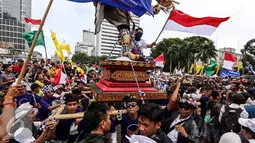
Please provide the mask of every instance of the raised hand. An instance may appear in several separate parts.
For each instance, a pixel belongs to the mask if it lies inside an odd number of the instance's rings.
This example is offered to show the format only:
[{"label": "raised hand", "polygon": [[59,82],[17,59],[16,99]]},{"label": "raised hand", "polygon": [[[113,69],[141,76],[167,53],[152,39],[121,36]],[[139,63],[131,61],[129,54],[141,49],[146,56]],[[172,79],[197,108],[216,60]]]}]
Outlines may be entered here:
[{"label": "raised hand", "polygon": [[25,84],[20,84],[16,85],[10,88],[9,89],[6,95],[6,97],[14,97],[12,98],[19,96],[21,96],[25,94],[26,89],[24,85]]}]

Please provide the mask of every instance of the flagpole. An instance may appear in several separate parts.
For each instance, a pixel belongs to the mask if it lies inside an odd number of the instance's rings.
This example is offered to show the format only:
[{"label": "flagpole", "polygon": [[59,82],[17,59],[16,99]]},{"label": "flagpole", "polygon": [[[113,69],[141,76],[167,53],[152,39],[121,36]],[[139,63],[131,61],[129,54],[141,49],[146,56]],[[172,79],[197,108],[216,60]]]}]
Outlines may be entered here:
[{"label": "flagpole", "polygon": [[174,6],[168,17],[164,25],[156,39],[155,42],[156,43],[162,33],[163,32],[166,25],[172,13],[175,9]]},{"label": "flagpole", "polygon": [[45,40],[44,32],[42,30],[42,34],[44,42],[44,47],[45,51],[46,61],[48,60],[47,52]]},{"label": "flagpole", "polygon": [[37,41],[41,31],[43,27],[43,26],[48,14],[53,2],[53,0],[50,0],[46,10],[43,17],[40,25],[36,34],[33,42],[31,46],[27,57],[24,63],[21,71],[17,80],[17,84],[20,84],[22,79],[24,76],[26,69],[31,57],[35,47]]}]

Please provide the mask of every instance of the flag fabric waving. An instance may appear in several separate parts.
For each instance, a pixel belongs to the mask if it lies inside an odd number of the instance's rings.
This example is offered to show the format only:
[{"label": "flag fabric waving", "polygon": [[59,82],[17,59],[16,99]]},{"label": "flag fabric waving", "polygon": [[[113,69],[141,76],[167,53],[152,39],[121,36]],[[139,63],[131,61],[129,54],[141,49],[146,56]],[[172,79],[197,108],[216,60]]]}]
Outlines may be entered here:
[{"label": "flag fabric waving", "polygon": [[[36,30],[34,31],[25,33],[21,36],[25,39],[26,39],[27,43],[28,41],[29,46],[31,46],[34,40],[35,36],[37,32]],[[45,46],[44,40],[43,37],[43,31],[41,31],[35,46],[40,46],[38,45]]]},{"label": "flag fabric waving", "polygon": [[212,60],[210,60],[210,65],[206,66],[204,69],[206,76],[212,76],[215,72],[215,68],[217,65],[216,61]]},{"label": "flag fabric waving", "polygon": [[63,72],[63,68],[60,68],[60,69],[56,75],[54,81],[55,84],[65,84],[66,82],[67,75]]},{"label": "flag fabric waving", "polygon": [[221,65],[219,64],[218,64],[216,72],[216,74],[217,76],[220,70]]},{"label": "flag fabric waving", "polygon": [[230,17],[221,18],[215,17],[203,17],[199,18],[190,16],[191,15],[186,14],[179,10],[174,10],[169,17],[169,18],[164,29],[164,30],[168,30],[184,32],[196,34],[201,35],[208,35],[210,36],[218,27],[221,23],[227,21]]},{"label": "flag fabric waving", "polygon": [[113,7],[119,8],[119,9],[131,11],[131,12],[140,17],[148,11],[151,15],[154,15],[151,3],[152,3],[152,0],[68,0],[68,1],[80,3],[95,2],[99,1],[100,2],[105,3],[103,4],[109,5]]},{"label": "flag fabric waving", "polygon": [[230,70],[232,70],[234,64],[237,60],[236,56],[232,54],[225,52],[223,66],[223,68]]},{"label": "flag fabric waving", "polygon": [[238,67],[237,71],[240,72],[240,70],[242,67],[242,62],[238,62]]},{"label": "flag fabric waving", "polygon": [[236,72],[229,70],[220,70],[220,76],[223,77],[229,77],[227,76],[236,77],[240,77],[240,72]]},{"label": "flag fabric waving", "polygon": [[194,64],[192,64],[189,71],[190,75],[192,73],[194,68]]},{"label": "flag fabric waving", "polygon": [[33,25],[40,25],[41,24],[41,20],[39,19],[40,20],[32,19],[25,17],[24,19],[26,23],[31,23]]},{"label": "flag fabric waving", "polygon": [[163,68],[164,66],[164,53],[162,53],[162,54],[158,56],[155,60],[157,68],[158,67],[159,67]]},{"label": "flag fabric waving", "polygon": [[63,63],[65,60],[63,52],[61,48],[60,49],[60,45],[58,41],[57,42],[56,34],[57,33],[53,32],[51,34],[53,42],[56,48],[55,52],[59,58],[59,60],[60,58]]}]

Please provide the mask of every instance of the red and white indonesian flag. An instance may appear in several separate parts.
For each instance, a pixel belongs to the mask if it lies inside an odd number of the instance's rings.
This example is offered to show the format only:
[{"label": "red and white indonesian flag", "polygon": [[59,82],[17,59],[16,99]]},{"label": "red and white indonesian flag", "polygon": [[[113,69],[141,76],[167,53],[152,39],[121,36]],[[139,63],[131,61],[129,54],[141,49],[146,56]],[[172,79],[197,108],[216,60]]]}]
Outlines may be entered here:
[{"label": "red and white indonesian flag", "polygon": [[25,17],[24,20],[27,22],[25,23],[29,23],[33,25],[40,25],[41,24],[41,20],[40,19],[36,20],[38,19],[33,19]]},{"label": "red and white indonesian flag", "polygon": [[155,60],[157,68],[158,67],[159,67],[163,68],[164,66],[164,53],[162,53],[162,54],[158,56]]},{"label": "red and white indonesian flag", "polygon": [[235,55],[225,52],[223,66],[223,68],[227,69],[232,70],[234,64],[237,60],[237,57]]},{"label": "red and white indonesian flag", "polygon": [[218,27],[221,23],[227,21],[230,17],[223,18],[213,17],[203,17],[199,18],[188,15],[179,10],[174,10],[171,14],[168,20],[164,29],[164,30],[168,30],[184,32],[191,33],[199,35],[208,35],[210,36]]},{"label": "red and white indonesian flag", "polygon": [[64,68],[62,68],[58,71],[57,75],[56,75],[54,80],[55,84],[65,84],[66,82],[67,75],[64,73],[62,69]]}]

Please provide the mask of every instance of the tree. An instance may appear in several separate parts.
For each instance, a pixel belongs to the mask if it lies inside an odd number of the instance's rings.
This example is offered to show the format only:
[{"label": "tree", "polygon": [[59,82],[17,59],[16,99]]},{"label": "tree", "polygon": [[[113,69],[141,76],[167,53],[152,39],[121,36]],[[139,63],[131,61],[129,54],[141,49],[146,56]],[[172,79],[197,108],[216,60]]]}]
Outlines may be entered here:
[{"label": "tree", "polygon": [[204,63],[206,63],[209,59],[214,58],[216,58],[217,55],[215,47],[213,41],[205,37],[195,36],[191,37],[189,37],[182,40],[183,39],[177,38],[172,38],[164,39],[156,45],[156,47],[151,50],[151,55],[154,59],[162,53],[166,54],[165,55],[165,62],[166,62],[165,66],[170,67],[171,72],[173,71],[172,70],[177,67],[179,69],[187,66],[188,70],[189,69],[189,65],[193,62],[195,58],[200,60]]},{"label": "tree", "polygon": [[85,53],[81,52],[77,52],[73,55],[72,60],[72,61],[76,63],[80,63],[84,65],[85,63],[85,65],[100,64],[100,60],[101,61],[105,60],[109,58],[110,59],[115,59],[118,57],[114,56],[109,57],[104,55],[102,56],[89,56]]},{"label": "tree", "polygon": [[87,64],[89,64],[89,58],[87,54],[82,52],[75,52],[75,53],[72,57],[72,61],[76,63]]},{"label": "tree", "polygon": [[217,54],[217,50],[214,45],[214,42],[211,40],[205,37],[197,36],[191,36],[193,37],[186,38],[185,41],[187,42],[191,42],[190,44],[193,49],[194,53],[195,55],[196,53],[196,58],[201,60],[203,64],[208,62],[208,60],[212,58],[216,58]]},{"label": "tree", "polygon": [[190,63],[193,63],[196,57],[196,53],[200,52],[199,51],[199,47],[196,46],[194,40],[196,38],[192,37],[187,37],[189,38],[185,38],[183,41],[185,42],[184,49],[185,47],[184,54],[186,55],[186,59],[185,57],[188,67],[189,70],[190,68]]},{"label": "tree", "polygon": [[[182,47],[184,44],[182,39],[178,38],[169,38],[167,39],[165,38],[154,47],[156,48],[151,49],[151,57],[155,58],[159,56],[160,54],[164,53],[165,59],[165,67],[170,67],[170,70],[172,70],[171,66],[172,67],[174,67],[178,66],[178,62],[177,62],[176,58],[180,59],[182,59],[178,57],[180,57],[180,53],[177,52],[183,49],[179,48]],[[181,63],[182,62],[179,62],[179,66]]]},{"label": "tree", "polygon": [[254,59],[255,53],[255,39],[252,39],[250,40],[245,44],[243,49],[241,49],[242,57],[241,62],[242,60],[243,66],[243,74],[245,73],[244,70],[249,65],[247,64],[251,64],[254,68],[255,67],[255,63]]}]

